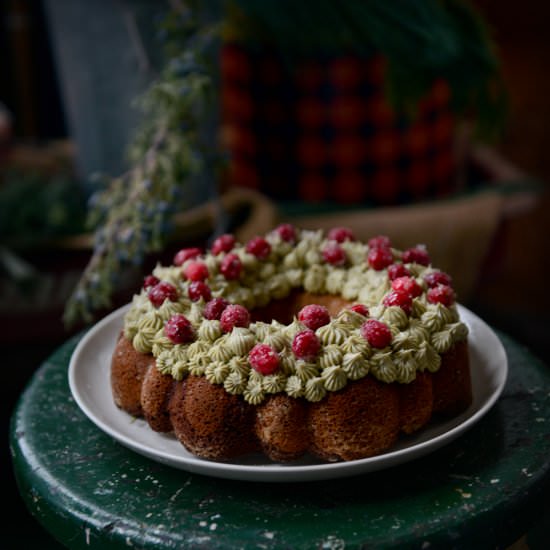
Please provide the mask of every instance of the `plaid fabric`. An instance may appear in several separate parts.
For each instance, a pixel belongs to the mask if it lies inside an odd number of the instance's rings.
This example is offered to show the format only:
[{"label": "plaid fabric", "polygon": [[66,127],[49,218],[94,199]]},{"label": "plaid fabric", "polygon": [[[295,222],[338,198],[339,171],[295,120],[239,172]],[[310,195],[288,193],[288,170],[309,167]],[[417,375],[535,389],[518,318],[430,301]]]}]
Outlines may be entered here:
[{"label": "plaid fabric", "polygon": [[453,151],[454,121],[449,109],[450,88],[443,82],[436,82],[430,94],[419,105],[418,115],[412,122],[395,114],[383,96],[384,61],[379,57],[364,59],[350,56],[307,61],[294,71],[272,54],[246,49],[242,45],[227,43],[222,48],[221,68],[222,134],[230,155],[229,184],[256,189],[277,200],[301,199],[310,202],[329,201],[344,204],[362,203],[399,204],[448,195],[453,189],[455,166]]}]

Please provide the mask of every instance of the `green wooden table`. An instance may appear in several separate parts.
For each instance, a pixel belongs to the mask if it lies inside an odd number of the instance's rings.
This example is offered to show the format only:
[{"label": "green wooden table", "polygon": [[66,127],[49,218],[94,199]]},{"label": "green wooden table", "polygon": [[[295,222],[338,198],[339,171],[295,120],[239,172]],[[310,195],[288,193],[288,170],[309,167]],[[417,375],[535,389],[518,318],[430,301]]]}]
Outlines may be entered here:
[{"label": "green wooden table", "polygon": [[509,358],[509,379],[499,401],[483,419],[455,441],[425,457],[395,467],[350,478],[319,482],[261,484],[206,477],[165,466],[128,450],[103,433],[85,417],[72,398],[67,381],[68,362],[79,337],[67,341],[37,371],[20,398],[11,420],[10,439],[14,470],[22,497],[32,514],[58,540],[70,548],[343,548],[503,548],[517,540],[540,520],[550,504],[550,369],[509,337],[498,332]]}]

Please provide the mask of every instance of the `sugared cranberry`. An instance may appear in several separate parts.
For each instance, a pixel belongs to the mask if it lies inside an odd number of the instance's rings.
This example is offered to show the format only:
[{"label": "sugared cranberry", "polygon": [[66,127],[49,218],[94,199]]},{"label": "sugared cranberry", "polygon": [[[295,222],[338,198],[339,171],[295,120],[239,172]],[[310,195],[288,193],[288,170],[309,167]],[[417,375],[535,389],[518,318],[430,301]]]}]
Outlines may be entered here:
[{"label": "sugared cranberry", "polygon": [[276,351],[270,346],[266,344],[256,344],[249,352],[248,360],[252,368],[263,375],[269,375],[275,372],[279,366],[279,357]]},{"label": "sugared cranberry", "polygon": [[208,268],[206,264],[200,261],[190,261],[185,267],[183,273],[186,279],[193,281],[202,281],[208,278],[209,274]]},{"label": "sugared cranberry", "polygon": [[361,334],[368,342],[372,346],[376,348],[383,348],[389,345],[392,339],[392,334],[390,328],[384,323],[374,319],[369,319],[361,327]]},{"label": "sugared cranberry", "polygon": [[313,330],[308,329],[297,333],[292,342],[292,349],[295,356],[300,359],[309,360],[313,360],[318,355],[321,344],[319,339]]},{"label": "sugared cranberry", "polygon": [[370,266],[375,270],[379,271],[392,264],[393,262],[393,254],[390,248],[384,247],[377,247],[373,248],[370,248],[367,254],[367,260]]},{"label": "sugared cranberry", "polygon": [[388,307],[393,306],[397,306],[402,308],[405,313],[410,314],[412,306],[412,297],[406,292],[399,290],[393,290],[388,294],[384,297],[383,304]]},{"label": "sugared cranberry", "polygon": [[369,248],[389,248],[391,247],[391,243],[390,238],[384,235],[379,235],[369,239],[367,243]]},{"label": "sugared cranberry", "polygon": [[392,281],[399,277],[410,276],[410,271],[406,268],[404,264],[400,263],[396,263],[389,265],[387,270],[388,274],[388,278]]},{"label": "sugared cranberry", "polygon": [[402,276],[404,277],[399,277],[393,280],[391,285],[393,290],[405,292],[413,298],[420,296],[422,293],[422,287],[418,284],[414,278],[407,276]]},{"label": "sugared cranberry", "polygon": [[322,326],[327,325],[330,321],[330,316],[326,307],[316,304],[310,304],[305,306],[299,311],[298,316],[299,321],[311,330],[315,330]]},{"label": "sugared cranberry", "polygon": [[188,295],[191,301],[195,302],[200,300],[201,298],[206,301],[210,300],[212,296],[210,288],[204,281],[199,280],[197,281],[193,281],[189,284],[188,291]]},{"label": "sugared cranberry", "polygon": [[220,271],[224,277],[228,280],[234,280],[238,279],[242,270],[242,264],[240,258],[236,254],[230,253],[223,258],[220,267]]},{"label": "sugared cranberry", "polygon": [[244,306],[237,304],[231,305],[230,303],[223,311],[220,317],[220,326],[224,332],[230,332],[235,327],[248,327],[250,323],[250,313]]},{"label": "sugared cranberry", "polygon": [[291,224],[285,223],[280,225],[274,230],[280,237],[284,241],[292,243],[296,241],[297,237],[295,227]]},{"label": "sugared cranberry", "polygon": [[369,315],[369,311],[366,305],[362,304],[355,304],[349,307],[350,310],[355,312],[366,317]]},{"label": "sugared cranberry", "polygon": [[202,249],[195,247],[190,248],[184,248],[178,251],[175,255],[173,261],[174,265],[180,266],[189,259],[194,259],[202,254]]},{"label": "sugared cranberry", "polygon": [[324,260],[332,265],[337,266],[343,266],[346,262],[346,254],[344,250],[340,245],[335,242],[329,242],[322,251],[322,256]]},{"label": "sugared cranberry", "polygon": [[160,280],[155,276],[151,274],[149,275],[148,275],[144,278],[142,288],[147,289],[154,286],[160,282]]},{"label": "sugared cranberry", "polygon": [[234,248],[236,241],[235,237],[231,234],[223,234],[214,240],[213,245],[212,243],[211,250],[212,254],[217,255],[223,252],[229,252]]},{"label": "sugared cranberry", "polygon": [[203,315],[206,319],[211,320],[219,320],[223,311],[230,304],[227,300],[222,297],[216,297],[207,302],[204,309]]},{"label": "sugared cranberry", "polygon": [[350,228],[344,227],[333,227],[328,233],[327,237],[329,240],[333,240],[341,243],[347,241],[355,241],[355,236]]},{"label": "sugared cranberry", "polygon": [[440,284],[446,285],[448,286],[452,286],[452,278],[447,273],[440,271],[435,271],[430,273],[429,273],[424,276],[424,280],[430,289]]},{"label": "sugared cranberry", "polygon": [[165,325],[164,330],[165,335],[172,343],[177,344],[185,343],[193,341],[195,336],[194,330],[190,321],[182,314],[175,314],[169,319]]},{"label": "sugared cranberry", "polygon": [[266,259],[269,255],[271,251],[271,246],[265,238],[257,236],[253,238],[247,243],[246,247],[246,251],[260,259]]},{"label": "sugared cranberry", "polygon": [[164,302],[167,299],[173,302],[177,301],[179,295],[177,290],[175,286],[170,283],[163,281],[161,281],[149,289],[148,294],[149,299],[152,304],[157,308],[161,306]]},{"label": "sugared cranberry", "polygon": [[428,266],[430,263],[430,258],[428,252],[424,246],[418,245],[418,246],[410,248],[404,251],[402,255],[402,259],[403,263],[416,263],[420,265]]},{"label": "sugared cranberry", "polygon": [[427,296],[427,301],[434,304],[439,303],[446,306],[450,306],[454,303],[455,299],[455,293],[453,289],[448,285],[440,284],[432,288],[428,289]]}]

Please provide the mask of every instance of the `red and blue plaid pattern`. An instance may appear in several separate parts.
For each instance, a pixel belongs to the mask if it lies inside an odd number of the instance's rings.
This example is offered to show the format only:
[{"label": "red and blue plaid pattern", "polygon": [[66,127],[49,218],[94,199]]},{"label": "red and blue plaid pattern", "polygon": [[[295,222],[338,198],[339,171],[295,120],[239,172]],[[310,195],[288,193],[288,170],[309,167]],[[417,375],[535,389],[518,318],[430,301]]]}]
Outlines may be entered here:
[{"label": "red and blue plaid pattern", "polygon": [[393,111],[385,97],[383,87],[384,61],[379,57],[364,59],[354,56],[311,60],[291,67],[274,55],[245,48],[242,44],[223,45],[221,64],[221,88],[223,140],[230,154],[229,184],[256,189],[276,200],[328,201],[343,204],[399,204],[448,195],[454,188],[454,120],[449,108],[450,91],[444,81],[436,82],[430,93],[419,105],[417,116],[411,121]]}]

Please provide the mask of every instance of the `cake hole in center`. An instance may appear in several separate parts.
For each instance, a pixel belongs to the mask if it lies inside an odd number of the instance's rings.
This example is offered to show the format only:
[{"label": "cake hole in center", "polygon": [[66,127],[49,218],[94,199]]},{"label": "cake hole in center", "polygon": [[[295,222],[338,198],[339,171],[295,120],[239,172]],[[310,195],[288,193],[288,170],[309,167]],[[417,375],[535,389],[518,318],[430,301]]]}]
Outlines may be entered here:
[{"label": "cake hole in center", "polygon": [[298,313],[305,305],[312,304],[318,304],[326,307],[331,316],[336,316],[340,311],[352,303],[337,295],[322,294],[312,294],[302,290],[295,290],[290,295],[283,299],[273,300],[265,306],[253,309],[251,312],[251,318],[253,322],[259,321],[269,323],[274,320],[284,324],[290,324]]}]

